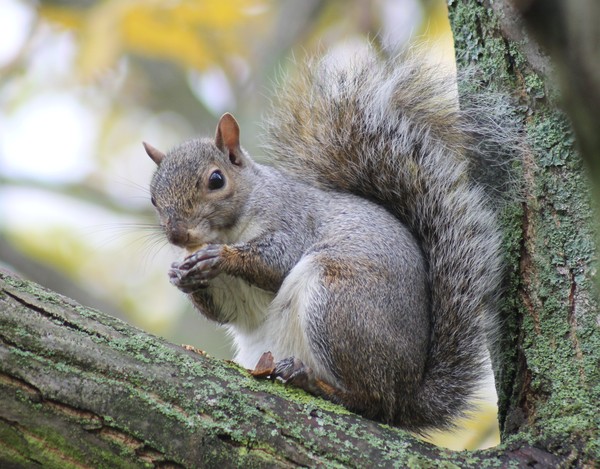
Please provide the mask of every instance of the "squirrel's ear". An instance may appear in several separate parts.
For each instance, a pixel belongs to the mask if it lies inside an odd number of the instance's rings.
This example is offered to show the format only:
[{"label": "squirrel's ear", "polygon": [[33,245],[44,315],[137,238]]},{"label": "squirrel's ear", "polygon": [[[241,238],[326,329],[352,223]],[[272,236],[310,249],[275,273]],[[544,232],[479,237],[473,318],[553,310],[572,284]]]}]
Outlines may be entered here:
[{"label": "squirrel's ear", "polygon": [[226,152],[229,156],[231,163],[239,166],[243,164],[243,153],[240,146],[239,139],[239,127],[234,117],[229,113],[225,113],[220,119],[217,127],[215,139],[215,144],[219,150]]},{"label": "squirrel's ear", "polygon": [[161,162],[165,156],[161,151],[146,143],[147,142],[142,142],[145,150],[148,155],[155,162],[157,166],[160,165]]}]

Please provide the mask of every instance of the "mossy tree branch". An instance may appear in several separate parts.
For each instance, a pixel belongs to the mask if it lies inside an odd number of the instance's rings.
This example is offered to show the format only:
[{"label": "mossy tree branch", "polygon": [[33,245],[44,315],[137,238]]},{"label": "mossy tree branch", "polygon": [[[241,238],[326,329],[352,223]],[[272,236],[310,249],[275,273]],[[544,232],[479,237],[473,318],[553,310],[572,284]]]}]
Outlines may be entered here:
[{"label": "mossy tree branch", "polygon": [[167,343],[102,313],[85,308],[48,290],[0,271],[0,467],[43,465],[47,467],[345,467],[404,467],[411,464],[431,466],[442,460],[461,467],[480,467],[485,460],[524,463],[533,460],[555,465],[565,458],[519,442],[508,447],[475,453],[452,453],[422,442],[402,431],[361,418],[329,403],[276,383],[256,381],[236,365]]}]

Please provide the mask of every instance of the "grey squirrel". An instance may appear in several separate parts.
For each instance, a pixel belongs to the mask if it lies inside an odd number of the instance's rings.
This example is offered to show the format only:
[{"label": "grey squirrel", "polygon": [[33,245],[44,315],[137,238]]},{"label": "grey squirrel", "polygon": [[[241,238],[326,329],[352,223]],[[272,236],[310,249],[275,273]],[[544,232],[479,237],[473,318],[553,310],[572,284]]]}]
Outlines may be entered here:
[{"label": "grey squirrel", "polygon": [[[469,108],[458,109],[455,85],[417,58],[386,60],[365,56],[343,66],[326,60],[308,65],[302,75],[284,86],[266,124],[268,153],[275,166],[258,165],[241,147],[239,125],[229,113],[221,116],[214,139],[189,140],[165,154],[144,142],[145,149],[157,166],[151,185],[151,197],[169,242],[186,250],[187,257],[171,266],[170,279],[206,317],[224,325],[231,331],[237,352],[234,360],[250,370],[266,359],[267,372],[371,418],[419,432],[448,427],[468,409],[485,373],[487,349],[496,328],[496,305],[501,283],[500,234],[485,191],[471,175],[486,155],[497,128],[482,122]],[[273,365],[265,352],[276,358]]]}]

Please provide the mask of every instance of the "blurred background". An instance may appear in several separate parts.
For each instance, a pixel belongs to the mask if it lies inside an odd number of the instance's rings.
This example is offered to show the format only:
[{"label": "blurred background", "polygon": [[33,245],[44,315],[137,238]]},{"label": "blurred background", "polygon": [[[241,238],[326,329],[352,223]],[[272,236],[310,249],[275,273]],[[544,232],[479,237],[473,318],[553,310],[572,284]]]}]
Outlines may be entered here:
[{"label": "blurred background", "polygon": [[[154,166],[141,147],[143,140],[164,151],[186,138],[213,134],[219,116],[226,111],[234,113],[241,126],[243,146],[258,159],[269,162],[260,147],[260,122],[278,78],[289,72],[306,57],[325,52],[348,54],[370,41],[392,54],[412,42],[426,42],[433,60],[452,67],[455,59],[444,0],[307,0],[299,1],[247,0],[110,0],[48,1],[0,0],[0,264],[45,286],[176,343],[193,345],[216,357],[231,358],[230,341],[220,329],[202,318],[168,281],[166,272],[179,253],[168,245],[158,229],[147,190]],[[492,389],[481,412],[457,434],[437,435],[434,442],[457,449],[495,445],[499,441]]]}]

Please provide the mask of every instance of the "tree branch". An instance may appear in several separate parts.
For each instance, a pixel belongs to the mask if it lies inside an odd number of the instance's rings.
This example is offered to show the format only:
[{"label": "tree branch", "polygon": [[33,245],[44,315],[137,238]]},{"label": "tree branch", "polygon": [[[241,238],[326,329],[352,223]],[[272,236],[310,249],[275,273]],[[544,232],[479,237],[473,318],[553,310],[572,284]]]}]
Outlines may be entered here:
[{"label": "tree branch", "polygon": [[346,467],[436,465],[442,460],[464,467],[478,467],[485,461],[528,463],[533,461],[551,467],[565,460],[564,456],[517,442],[507,447],[471,453],[453,453],[420,441],[403,431],[361,418],[339,407],[278,383],[257,381],[236,365],[167,343],[102,313],[88,309],[33,283],[21,280],[2,270],[0,277],[0,464],[28,466],[37,463],[51,466],[92,467],[152,466],[169,467],[288,467],[307,466]]}]

